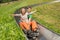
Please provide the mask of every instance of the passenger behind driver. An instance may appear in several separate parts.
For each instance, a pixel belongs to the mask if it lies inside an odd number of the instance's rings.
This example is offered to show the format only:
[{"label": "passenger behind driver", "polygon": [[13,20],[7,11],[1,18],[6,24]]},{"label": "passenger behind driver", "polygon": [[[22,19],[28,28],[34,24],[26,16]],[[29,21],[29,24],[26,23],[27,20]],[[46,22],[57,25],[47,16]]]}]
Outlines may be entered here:
[{"label": "passenger behind driver", "polygon": [[32,14],[36,12],[36,10],[34,11],[33,12],[31,7],[28,7],[27,9],[27,13],[30,15],[28,15],[29,25],[31,25],[32,29],[32,31],[36,31],[38,27],[36,22],[33,20],[32,19]]}]

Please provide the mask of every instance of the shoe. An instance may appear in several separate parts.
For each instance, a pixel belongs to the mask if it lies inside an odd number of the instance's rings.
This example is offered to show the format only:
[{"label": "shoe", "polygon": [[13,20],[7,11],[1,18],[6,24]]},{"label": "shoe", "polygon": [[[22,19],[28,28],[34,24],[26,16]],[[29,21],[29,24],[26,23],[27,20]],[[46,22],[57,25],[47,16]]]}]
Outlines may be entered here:
[{"label": "shoe", "polygon": [[23,30],[24,33],[27,34],[27,30]]},{"label": "shoe", "polygon": [[36,39],[36,37],[33,37],[33,39]]},{"label": "shoe", "polygon": [[35,33],[39,33],[39,30],[37,29],[33,31]]}]

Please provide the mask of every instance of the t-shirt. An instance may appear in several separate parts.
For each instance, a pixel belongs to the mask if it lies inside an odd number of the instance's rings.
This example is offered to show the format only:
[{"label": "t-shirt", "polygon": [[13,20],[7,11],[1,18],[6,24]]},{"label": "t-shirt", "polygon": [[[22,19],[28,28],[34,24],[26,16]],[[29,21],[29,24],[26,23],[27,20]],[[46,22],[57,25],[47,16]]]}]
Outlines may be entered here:
[{"label": "t-shirt", "polygon": [[19,14],[21,18],[21,22],[22,21],[28,22],[30,17],[31,18],[32,18],[32,14],[37,11],[34,11],[29,13],[27,12],[26,11],[25,15]]},{"label": "t-shirt", "polygon": [[26,13],[23,15],[21,13],[20,14],[16,14],[16,15],[20,16],[20,21],[23,21],[28,22],[28,15],[30,14]]},{"label": "t-shirt", "polygon": [[28,16],[28,20],[30,18],[32,18],[32,14],[29,14]]}]

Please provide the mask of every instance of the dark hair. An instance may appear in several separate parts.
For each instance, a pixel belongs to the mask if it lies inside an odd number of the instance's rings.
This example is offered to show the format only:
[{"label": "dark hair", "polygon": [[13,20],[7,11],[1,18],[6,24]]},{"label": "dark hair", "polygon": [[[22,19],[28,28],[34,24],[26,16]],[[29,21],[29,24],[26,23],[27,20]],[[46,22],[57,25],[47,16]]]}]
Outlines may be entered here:
[{"label": "dark hair", "polygon": [[30,6],[28,6],[27,9],[31,8],[32,10],[32,7]]},{"label": "dark hair", "polygon": [[[22,9],[24,8],[25,10],[27,9],[24,7],[23,6],[20,10],[20,13],[22,13]],[[26,12],[26,11],[25,11],[25,12]]]}]

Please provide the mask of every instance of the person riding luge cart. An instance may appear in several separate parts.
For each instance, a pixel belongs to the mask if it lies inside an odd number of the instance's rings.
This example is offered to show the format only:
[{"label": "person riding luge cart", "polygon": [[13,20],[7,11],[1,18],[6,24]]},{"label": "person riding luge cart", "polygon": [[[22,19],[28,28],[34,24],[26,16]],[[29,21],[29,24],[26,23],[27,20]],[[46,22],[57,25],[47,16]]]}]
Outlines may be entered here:
[{"label": "person riding luge cart", "polygon": [[[33,20],[32,19],[32,14],[36,12],[37,12],[37,10],[33,11],[30,11],[33,9],[31,7],[27,7],[27,12],[29,15],[28,14],[28,18],[30,25],[30,32],[26,34],[29,34],[27,36],[32,38],[36,40],[35,38],[39,36],[39,32],[37,23]],[[34,27],[36,28],[33,28]]]},{"label": "person riding luge cart", "polygon": [[31,7],[27,7],[27,10],[25,7],[21,8],[20,13],[21,14],[13,14],[13,16],[19,16],[20,17],[19,24],[22,29],[28,38],[36,39],[34,38],[38,37],[39,34],[38,29],[37,23],[33,20],[32,19],[32,13],[35,13],[36,11],[31,12],[32,7],[31,9]]}]

